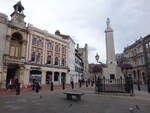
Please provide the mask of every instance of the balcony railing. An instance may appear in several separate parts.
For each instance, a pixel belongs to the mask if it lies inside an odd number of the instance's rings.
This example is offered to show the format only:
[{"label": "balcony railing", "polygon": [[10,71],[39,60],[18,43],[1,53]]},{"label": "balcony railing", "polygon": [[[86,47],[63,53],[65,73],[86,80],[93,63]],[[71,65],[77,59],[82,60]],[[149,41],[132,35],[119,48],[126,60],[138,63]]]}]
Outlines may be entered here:
[{"label": "balcony railing", "polygon": [[6,64],[24,64],[25,62],[25,57],[17,57],[8,55],[4,55],[3,58],[3,62]]}]

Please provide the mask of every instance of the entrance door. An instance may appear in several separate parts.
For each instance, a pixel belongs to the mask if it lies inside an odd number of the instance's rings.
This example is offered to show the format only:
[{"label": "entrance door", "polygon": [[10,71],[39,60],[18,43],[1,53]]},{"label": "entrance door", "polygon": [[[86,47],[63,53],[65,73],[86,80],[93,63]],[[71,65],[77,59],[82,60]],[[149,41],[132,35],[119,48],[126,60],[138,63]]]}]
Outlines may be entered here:
[{"label": "entrance door", "polygon": [[7,71],[7,75],[6,82],[9,83],[11,78],[13,78],[17,75],[16,74],[17,69],[15,68],[8,68]]}]

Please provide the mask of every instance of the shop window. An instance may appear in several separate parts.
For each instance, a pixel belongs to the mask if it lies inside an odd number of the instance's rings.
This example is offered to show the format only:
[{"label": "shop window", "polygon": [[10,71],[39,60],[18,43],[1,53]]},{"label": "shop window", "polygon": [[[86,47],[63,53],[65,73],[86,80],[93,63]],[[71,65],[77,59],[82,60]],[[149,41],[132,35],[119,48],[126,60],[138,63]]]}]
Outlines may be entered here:
[{"label": "shop window", "polygon": [[31,57],[31,61],[34,62],[35,62],[35,52],[32,52]]},{"label": "shop window", "polygon": [[48,56],[47,59],[47,64],[51,64],[52,62],[52,56]]},{"label": "shop window", "polygon": [[40,83],[41,83],[41,73],[42,75],[41,71],[36,70],[32,70],[31,72],[30,70],[30,74],[29,81],[31,83],[35,83],[36,81]]},{"label": "shop window", "polygon": [[59,79],[59,73],[57,72],[55,73],[54,74],[54,81],[58,81]]},{"label": "shop window", "polygon": [[32,41],[32,45],[35,46],[36,46],[36,38],[33,38]]}]

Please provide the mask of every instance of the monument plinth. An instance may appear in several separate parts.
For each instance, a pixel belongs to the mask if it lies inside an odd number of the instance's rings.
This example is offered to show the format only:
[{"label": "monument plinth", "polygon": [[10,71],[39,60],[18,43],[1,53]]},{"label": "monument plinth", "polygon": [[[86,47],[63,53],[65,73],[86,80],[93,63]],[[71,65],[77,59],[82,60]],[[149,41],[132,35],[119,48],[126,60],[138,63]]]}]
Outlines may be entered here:
[{"label": "monument plinth", "polygon": [[107,26],[107,27],[105,31],[106,49],[106,55],[107,57],[106,62],[107,68],[104,68],[103,71],[103,75],[104,75],[106,79],[117,79],[121,77],[122,76],[123,78],[123,75],[120,68],[117,66],[115,54],[114,40],[113,37],[113,29],[112,29],[110,24],[110,20],[108,17],[106,22]]}]

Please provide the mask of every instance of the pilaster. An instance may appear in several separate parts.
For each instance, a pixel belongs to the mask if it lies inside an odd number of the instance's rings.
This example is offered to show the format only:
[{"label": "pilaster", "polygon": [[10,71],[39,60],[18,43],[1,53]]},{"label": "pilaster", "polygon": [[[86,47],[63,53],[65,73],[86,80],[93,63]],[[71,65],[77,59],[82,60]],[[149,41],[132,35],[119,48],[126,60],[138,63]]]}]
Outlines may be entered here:
[{"label": "pilaster", "polygon": [[45,83],[46,81],[46,71],[44,70],[42,70],[42,74],[41,83],[43,85],[47,83]]}]

